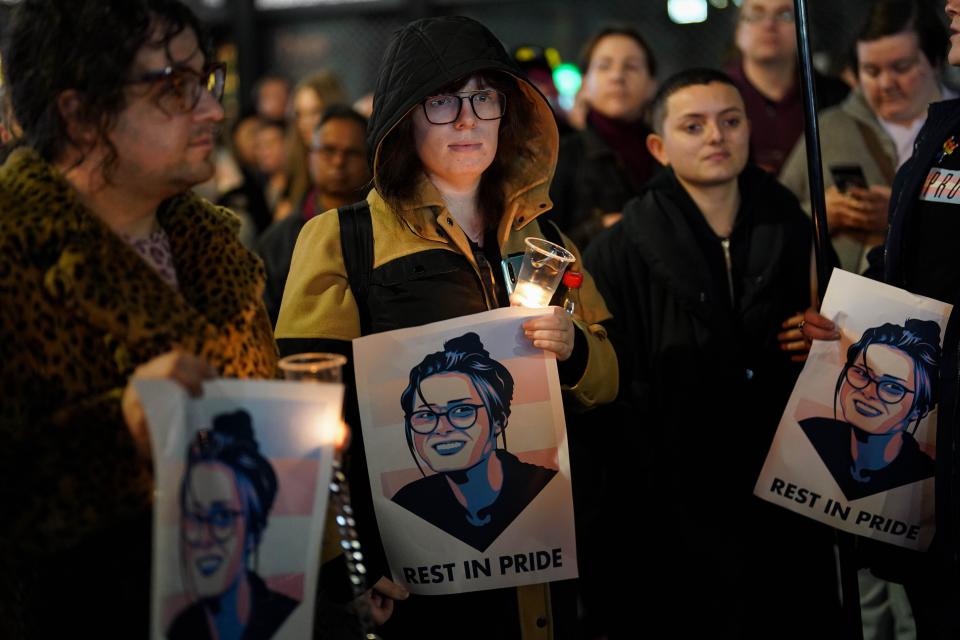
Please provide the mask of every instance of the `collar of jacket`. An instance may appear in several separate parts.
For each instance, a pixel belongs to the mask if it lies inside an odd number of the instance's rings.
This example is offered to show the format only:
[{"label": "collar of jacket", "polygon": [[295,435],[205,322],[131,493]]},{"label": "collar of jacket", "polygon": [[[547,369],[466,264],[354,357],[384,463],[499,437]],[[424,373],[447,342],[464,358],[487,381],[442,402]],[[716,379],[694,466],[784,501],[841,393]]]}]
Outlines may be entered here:
[{"label": "collar of jacket", "polygon": [[[131,348],[178,344],[186,350],[197,350],[206,338],[218,336],[240,314],[253,314],[258,310],[263,291],[263,263],[239,246],[236,236],[239,224],[235,215],[188,192],[165,201],[158,211],[158,220],[169,239],[179,280],[179,292],[170,287],[133,249],[82,205],[75,191],[55,168],[43,161],[35,151],[23,147],[13,152],[0,170],[0,238],[22,252],[34,266],[45,270],[43,282],[48,294],[66,311],[75,313]],[[217,274],[229,274],[231,282],[250,284],[246,286],[226,284]]]},{"label": "collar of jacket", "polygon": [[[534,123],[526,138],[527,155],[512,158],[507,168],[504,211],[497,232],[498,244],[503,247],[512,232],[520,230],[553,206],[549,194],[550,183],[556,167],[559,144],[559,136],[552,111],[541,95],[524,81],[518,81],[520,87],[535,109]],[[421,175],[413,200],[401,203],[396,212],[413,233],[426,239],[447,243],[452,238],[466,242],[466,237],[447,209],[438,190],[425,176]]]},{"label": "collar of jacket", "polygon": [[[708,276],[710,268],[680,208],[692,207],[699,213],[694,202],[679,183],[671,170],[666,170],[648,184],[642,195],[626,207],[624,221],[624,229],[630,240],[639,250],[652,275],[661,281],[692,311],[707,319],[716,318],[717,307],[711,298],[712,282]],[[749,235],[751,248],[747,266],[748,274],[740,274],[741,279],[749,276],[754,280],[748,290],[742,292],[739,309],[749,308],[756,297],[774,280],[773,275],[778,268],[777,261],[768,257],[781,255],[786,240],[784,226],[769,219],[764,210],[778,211],[785,204],[770,187],[775,178],[749,164],[739,178],[742,202],[738,216],[755,202],[763,202],[765,206],[751,209]],[[734,228],[739,228],[743,221],[737,220]]]}]

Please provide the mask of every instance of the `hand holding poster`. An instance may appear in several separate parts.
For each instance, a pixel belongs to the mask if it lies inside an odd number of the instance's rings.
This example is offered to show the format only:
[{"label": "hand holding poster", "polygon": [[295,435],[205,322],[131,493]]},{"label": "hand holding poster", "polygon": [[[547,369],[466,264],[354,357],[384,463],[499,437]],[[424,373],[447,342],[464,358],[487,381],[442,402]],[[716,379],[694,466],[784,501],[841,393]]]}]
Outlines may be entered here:
[{"label": "hand holding poster", "polygon": [[151,638],[187,638],[303,638],[311,636],[319,559],[334,444],[339,434],[343,386],[267,381],[221,380],[205,383],[203,397],[192,400],[180,386],[168,380],[139,380],[135,383],[149,422],[157,491],[154,512],[154,545],[152,579]]},{"label": "hand holding poster", "polygon": [[371,335],[354,341],[354,357],[363,436],[377,519],[394,580],[415,593],[436,594],[465,592],[565,579],[577,576],[569,463],[556,359],[533,347],[520,326],[526,318],[543,314],[542,310],[507,308],[415,328]]},{"label": "hand holding poster", "polygon": [[913,549],[925,550],[933,536],[935,434],[942,338],[952,306],[835,269],[820,312],[835,322],[842,337],[837,341],[815,341],[786,408],[754,492],[759,497],[842,530]]}]

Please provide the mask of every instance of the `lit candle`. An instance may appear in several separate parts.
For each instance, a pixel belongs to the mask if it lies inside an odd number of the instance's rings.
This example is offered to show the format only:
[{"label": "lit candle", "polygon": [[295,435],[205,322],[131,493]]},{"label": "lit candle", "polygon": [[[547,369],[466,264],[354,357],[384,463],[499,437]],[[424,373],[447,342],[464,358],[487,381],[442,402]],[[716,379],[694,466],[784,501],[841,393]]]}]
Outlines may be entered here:
[{"label": "lit candle", "polygon": [[534,283],[526,281],[522,281],[517,284],[513,294],[516,300],[521,306],[529,308],[544,308],[548,306],[552,296],[552,292]]}]

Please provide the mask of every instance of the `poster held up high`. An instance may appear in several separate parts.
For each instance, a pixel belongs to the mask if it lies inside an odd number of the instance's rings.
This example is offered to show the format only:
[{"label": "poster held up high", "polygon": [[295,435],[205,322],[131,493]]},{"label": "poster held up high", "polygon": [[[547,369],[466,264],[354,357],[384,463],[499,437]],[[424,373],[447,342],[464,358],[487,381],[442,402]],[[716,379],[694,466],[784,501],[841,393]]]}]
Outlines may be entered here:
[{"label": "poster held up high", "polygon": [[555,357],[533,347],[520,327],[525,319],[545,313],[541,310],[506,308],[418,327],[377,334],[354,340],[353,347],[363,438],[377,519],[393,578],[414,593],[433,594],[458,593],[575,578],[577,573],[570,473],[559,379]]},{"label": "poster held up high", "polygon": [[841,340],[814,342],[802,372],[788,402],[754,491],[758,497],[844,531],[915,550],[926,550],[934,533],[934,461],[936,457],[936,413],[943,334],[953,306],[837,269],[833,273],[820,313],[837,324]]}]

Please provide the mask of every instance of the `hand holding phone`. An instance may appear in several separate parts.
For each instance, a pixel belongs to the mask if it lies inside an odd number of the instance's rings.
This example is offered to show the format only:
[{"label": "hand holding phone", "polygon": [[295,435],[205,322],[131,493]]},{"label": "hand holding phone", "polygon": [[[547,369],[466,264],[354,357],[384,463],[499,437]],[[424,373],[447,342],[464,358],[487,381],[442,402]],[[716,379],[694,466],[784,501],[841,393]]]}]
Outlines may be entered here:
[{"label": "hand holding phone", "polygon": [[841,193],[845,193],[852,187],[867,190],[868,184],[861,166],[857,165],[831,165],[830,170],[832,178],[838,189]]}]

